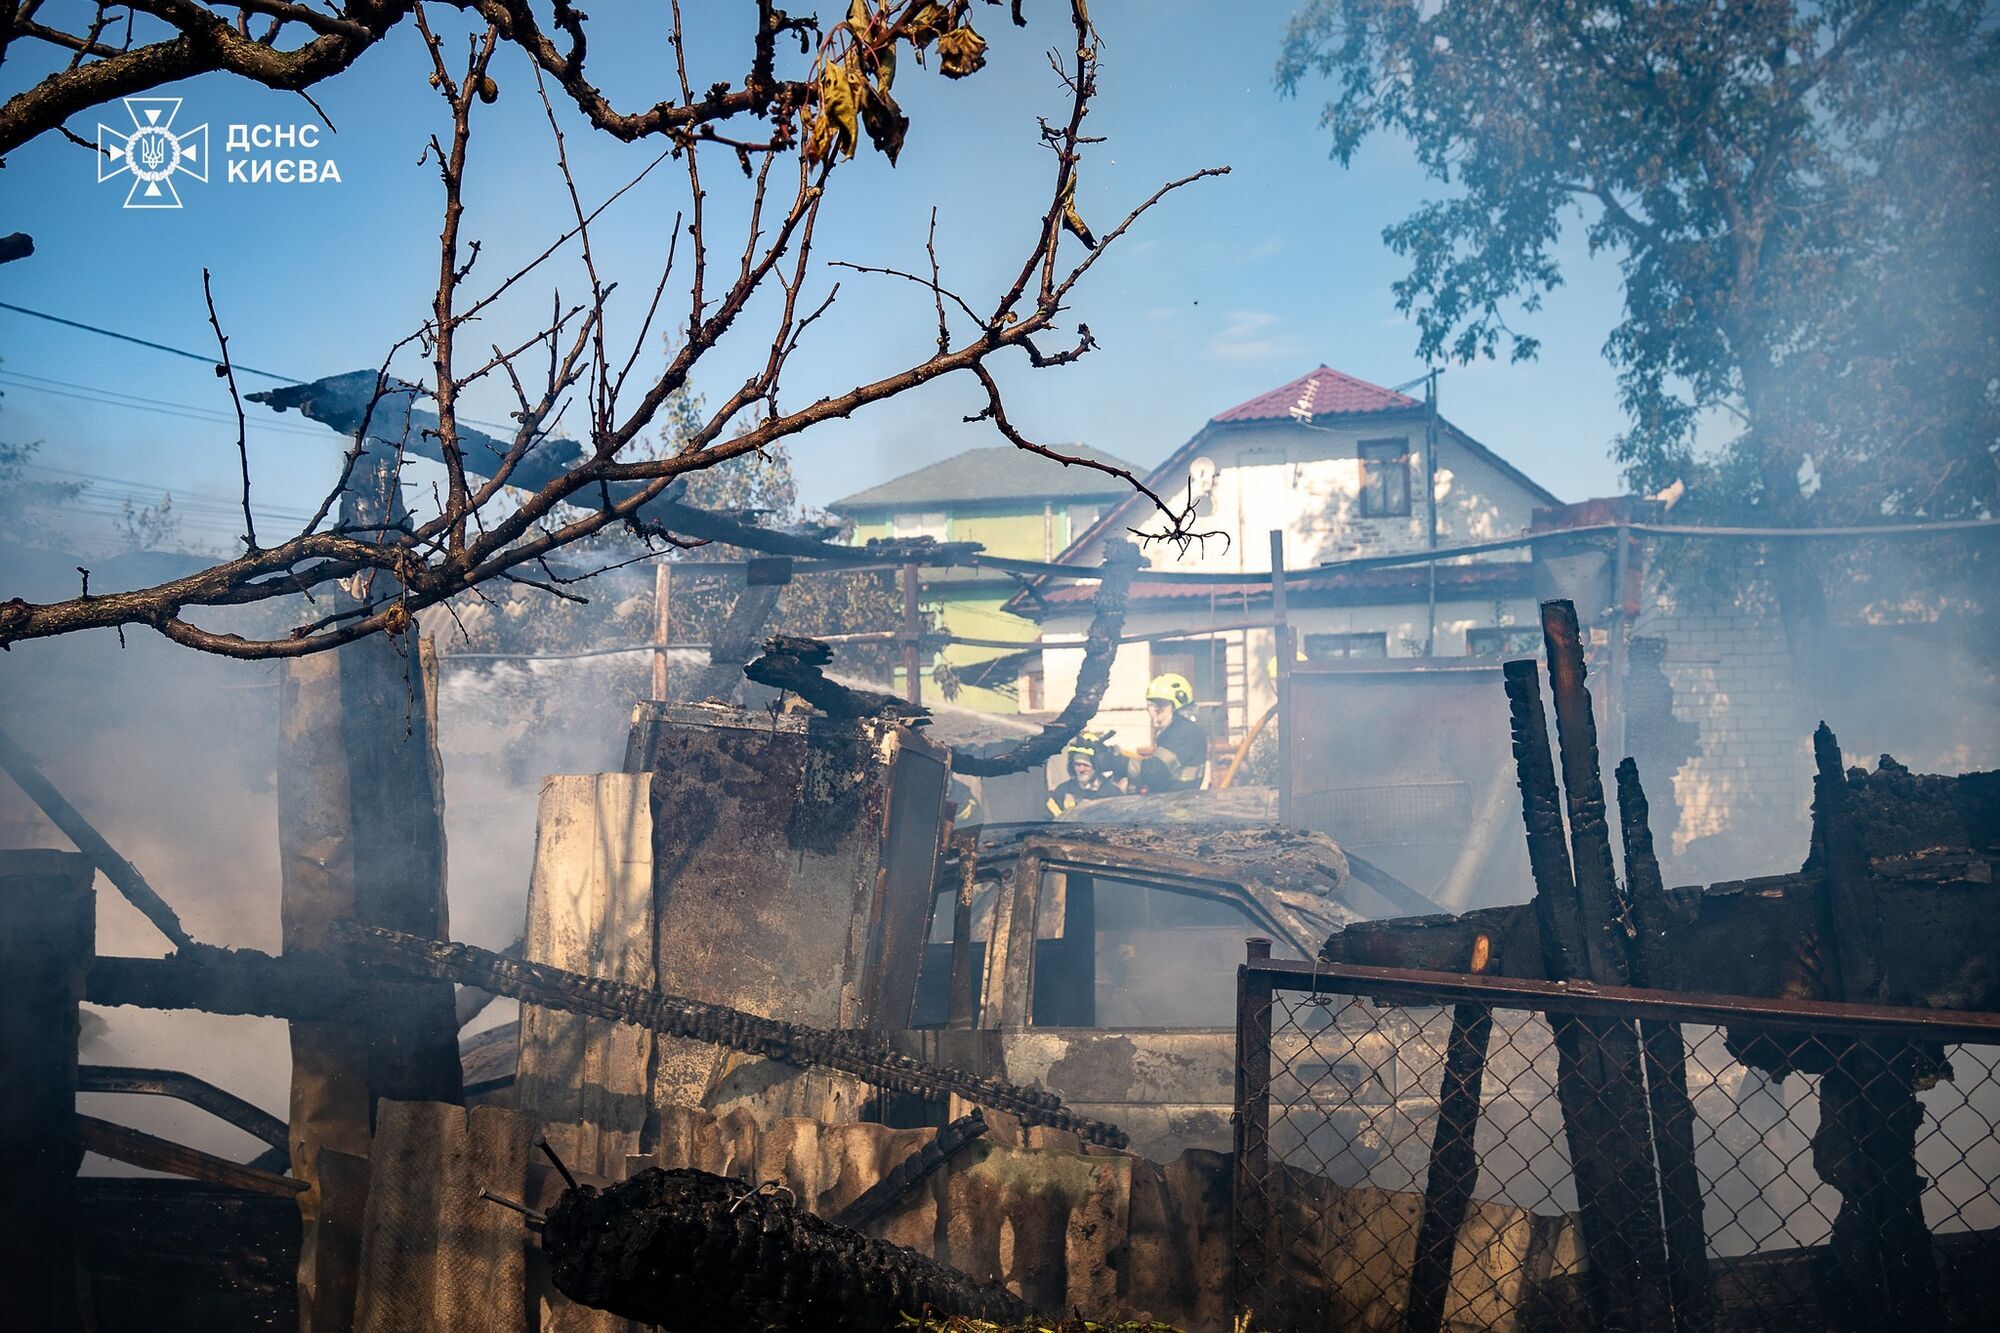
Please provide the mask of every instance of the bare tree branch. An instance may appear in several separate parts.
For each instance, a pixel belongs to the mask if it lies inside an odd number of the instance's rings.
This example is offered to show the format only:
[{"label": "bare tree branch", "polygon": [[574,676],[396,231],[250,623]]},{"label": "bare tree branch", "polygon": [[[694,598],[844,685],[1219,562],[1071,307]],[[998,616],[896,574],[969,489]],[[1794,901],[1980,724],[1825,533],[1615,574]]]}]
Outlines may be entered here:
[{"label": "bare tree branch", "polygon": [[[411,626],[415,616],[496,577],[557,589],[520,571],[612,528],[680,546],[715,540],[779,552],[824,554],[820,540],[763,531],[685,505],[681,480],[956,373],[970,374],[987,398],[978,415],[1024,452],[1117,477],[1143,494],[1165,521],[1143,541],[1199,542],[1192,504],[1172,505],[1128,470],[1036,444],[1012,424],[990,363],[1015,351],[1033,368],[1071,363],[1096,346],[1087,325],[1063,328],[1067,300],[1099,256],[1168,193],[1226,168],[1204,170],[1160,186],[1099,241],[1076,213],[1076,171],[1092,139],[1081,132],[1097,87],[1098,40],[1080,0],[1070,0],[1074,55],[1059,58],[1067,115],[1039,130],[1056,163],[1047,203],[990,315],[942,282],[934,217],[924,248],[930,277],[886,266],[845,265],[925,287],[938,323],[934,350],[787,411],[779,405],[784,372],[806,331],[832,307],[840,287],[814,292],[813,236],[844,158],[871,143],[892,159],[908,126],[886,88],[897,43],[932,52],[945,77],[964,77],[984,63],[984,42],[967,25],[969,6],[881,0],[861,5],[824,35],[760,2],[752,65],[739,87],[720,82],[698,95],[674,9],[675,99],[631,115],[610,108],[585,79],[586,20],[565,3],[554,4],[550,37],[522,0],[455,0],[480,22],[460,61],[420,9],[413,18],[451,128],[430,141],[443,195],[435,298],[424,325],[390,351],[377,370],[250,396],[281,411],[296,407],[350,435],[339,478],[310,521],[291,539],[263,548],[250,524],[247,453],[242,447],[247,550],[235,558],[155,587],[43,604],[0,603],[0,646],[92,628],[146,625],[183,646],[240,658],[291,658]],[[478,300],[459,299],[479,254],[467,230],[464,190],[475,116],[496,94],[494,63],[512,49],[531,60],[574,225]],[[618,287],[598,272],[591,223],[660,161],[588,211],[574,175],[551,82],[600,130],[625,140],[660,133],[685,161],[688,196],[633,347],[612,349],[607,330]],[[274,21],[257,41],[190,0],[151,0],[142,10],[184,33],[206,33],[202,69],[332,60],[411,12],[410,5],[349,3],[311,24],[284,2],[234,8]],[[588,297],[573,303],[552,292],[537,332],[469,354],[460,335],[470,320],[486,317],[574,236]],[[668,403],[689,391],[697,365],[724,341],[767,347],[742,383],[655,454],[639,446]],[[338,579],[353,597],[269,639],[209,630],[188,617],[207,607],[237,607],[303,594]],[[734,154],[752,179],[738,263],[721,268],[698,158],[704,149]],[[624,391],[673,274],[683,225],[689,242],[687,324],[664,363],[627,402]],[[489,436],[461,418],[462,391],[487,375],[503,376],[515,400],[512,430]],[[399,501],[409,459],[435,460],[446,474],[432,513],[406,514]],[[810,67],[803,79],[778,78],[782,40],[797,36]],[[391,367],[412,343],[423,352],[429,387],[398,379]],[[713,135],[708,125],[742,114],[764,119],[768,135]],[[573,392],[584,398],[579,440],[554,435]],[[272,44],[293,23],[315,35],[289,55]],[[120,55],[80,55],[77,75],[115,65]],[[1086,246],[1072,263],[1059,254],[1067,236]],[[228,344],[210,307],[233,397]],[[953,311],[968,325],[954,338]]]}]

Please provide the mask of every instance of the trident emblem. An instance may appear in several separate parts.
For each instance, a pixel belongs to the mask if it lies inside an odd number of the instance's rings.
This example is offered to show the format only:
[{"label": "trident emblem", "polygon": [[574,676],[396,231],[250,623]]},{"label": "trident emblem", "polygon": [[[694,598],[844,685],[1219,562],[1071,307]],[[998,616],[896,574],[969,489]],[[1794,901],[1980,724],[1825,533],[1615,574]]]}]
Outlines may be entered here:
[{"label": "trident emblem", "polygon": [[102,182],[127,171],[133,179],[123,206],[127,208],[181,208],[183,204],[172,179],[178,172],[205,183],[208,178],[208,127],[205,123],[178,135],[172,127],[183,99],[175,98],[123,98],[123,102],[133,126],[129,133],[98,124],[98,180]]}]

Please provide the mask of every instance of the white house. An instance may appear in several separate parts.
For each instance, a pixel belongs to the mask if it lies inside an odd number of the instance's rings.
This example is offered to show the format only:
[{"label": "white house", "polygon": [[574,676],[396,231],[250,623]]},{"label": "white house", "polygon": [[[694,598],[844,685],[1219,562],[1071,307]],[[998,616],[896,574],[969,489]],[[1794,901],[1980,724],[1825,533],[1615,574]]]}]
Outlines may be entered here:
[{"label": "white house", "polygon": [[[1290,623],[1305,657],[1501,656],[1539,645],[1533,565],[1523,550],[1439,563],[1434,591],[1423,564],[1360,570],[1320,569],[1330,561],[1459,545],[1527,533],[1536,507],[1558,505],[1555,495],[1445,419],[1433,423],[1422,401],[1323,367],[1216,415],[1147,477],[1149,488],[1172,501],[1195,497],[1199,528],[1214,535],[1181,549],[1168,541],[1145,544],[1148,569],[1199,578],[1135,579],[1125,633],[1161,636],[1122,648],[1097,725],[1113,727],[1132,745],[1149,741],[1142,699],[1146,681],[1161,671],[1180,671],[1194,683],[1217,753],[1242,734],[1272,700],[1273,631],[1221,627],[1271,619],[1270,532],[1282,532]],[[1045,642],[1082,639],[1095,585],[1046,581],[1012,599],[1007,609],[1042,621]],[[1103,541],[1164,530],[1167,521],[1136,492],[1109,510],[1057,557],[1063,563],[1096,565]],[[1072,694],[1082,649],[1048,646],[1041,656],[1042,681],[1024,680],[1021,698],[1057,710]]]}]

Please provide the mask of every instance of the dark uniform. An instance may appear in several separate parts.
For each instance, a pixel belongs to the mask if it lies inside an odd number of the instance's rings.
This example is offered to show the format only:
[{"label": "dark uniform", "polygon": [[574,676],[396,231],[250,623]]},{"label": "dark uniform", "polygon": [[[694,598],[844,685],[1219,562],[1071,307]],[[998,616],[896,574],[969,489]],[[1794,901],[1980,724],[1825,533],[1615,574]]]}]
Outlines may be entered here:
[{"label": "dark uniform", "polygon": [[1084,802],[1120,793],[1107,782],[1100,782],[1097,786],[1087,787],[1071,777],[1054,788],[1047,801],[1047,807],[1050,814],[1056,816]]},{"label": "dark uniform", "polygon": [[1145,793],[1159,793],[1200,788],[1206,767],[1207,735],[1198,722],[1177,712],[1173,719],[1156,737],[1153,754],[1142,759],[1139,768],[1138,785]]}]

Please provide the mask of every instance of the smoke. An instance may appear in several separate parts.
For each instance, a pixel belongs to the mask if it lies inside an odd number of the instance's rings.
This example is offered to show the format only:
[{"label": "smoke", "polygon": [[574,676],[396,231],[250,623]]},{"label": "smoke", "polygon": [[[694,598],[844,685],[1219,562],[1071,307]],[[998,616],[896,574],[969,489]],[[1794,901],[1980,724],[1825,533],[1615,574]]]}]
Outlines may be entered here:
[{"label": "smoke", "polygon": [[[235,662],[188,652],[148,632],[96,633],[17,645],[0,659],[0,725],[37,760],[45,775],[155,887],[196,940],[275,952],[280,942],[276,790],[279,678],[275,664]],[[278,1020],[118,1008],[88,1009],[80,1058],[85,1062],[173,1069],[194,1074],[283,1116],[290,1084],[287,1027]],[[260,1142],[190,1107],[162,1098],[84,1094],[80,1110],[245,1162],[263,1150]],[[97,881],[97,951],[103,955],[162,956],[171,946],[102,876]],[[0,847],[72,848],[11,781],[0,778]],[[5,552],[7,594],[33,596],[47,587],[45,571],[16,551]],[[85,1171],[130,1174],[130,1169],[90,1158]]]},{"label": "smoke", "polygon": [[[102,632],[22,644],[0,657],[0,725],[36,759],[47,777],[154,886],[199,942],[275,952],[281,948],[277,786],[281,668],[274,662],[243,663],[194,652],[137,629],[124,637]],[[647,658],[636,655],[565,662],[443,665],[438,705],[440,749],[444,763],[450,921],[454,937],[499,948],[522,931],[542,777],[619,768],[632,705],[646,691]],[[290,1090],[288,1026],[280,1020],[126,1008],[86,1008],[82,1060],[188,1071],[284,1118]],[[81,1110],[239,1161],[255,1158],[263,1145],[204,1113],[164,1098],[85,1093]],[[163,956],[171,946],[102,876],[97,881],[97,950],[104,955]],[[52,597],[74,592],[73,559],[0,547],[5,595]],[[74,849],[11,782],[0,778],[0,847]],[[93,572],[93,591],[182,572],[107,567]],[[512,1004],[492,1005],[476,1026],[508,1021]],[[86,1172],[130,1174],[132,1169],[91,1157]]]}]

